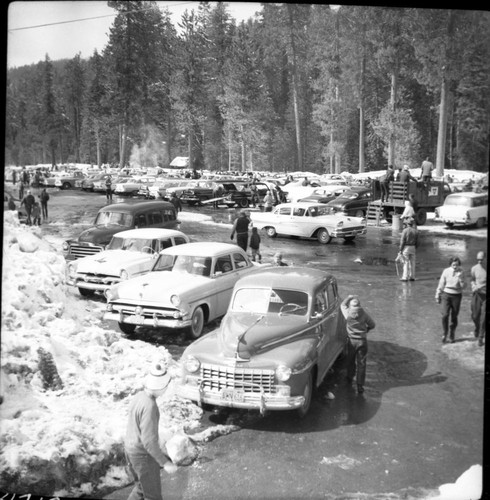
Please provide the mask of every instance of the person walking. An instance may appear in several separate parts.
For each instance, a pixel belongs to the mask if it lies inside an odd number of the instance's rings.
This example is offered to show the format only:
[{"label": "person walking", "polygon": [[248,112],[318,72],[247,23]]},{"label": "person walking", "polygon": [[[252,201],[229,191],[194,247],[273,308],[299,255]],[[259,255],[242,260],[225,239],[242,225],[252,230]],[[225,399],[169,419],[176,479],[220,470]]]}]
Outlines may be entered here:
[{"label": "person walking", "polygon": [[22,200],[24,196],[25,186],[25,185],[21,176],[19,183],[19,200]]},{"label": "person walking", "polygon": [[112,176],[109,174],[105,181],[106,189],[106,197],[107,201],[112,201]]},{"label": "person walking", "polygon": [[428,157],[422,162],[421,167],[421,172],[420,179],[424,182],[429,182],[432,177],[432,172],[434,168],[434,167],[433,163],[429,161],[429,157]]},{"label": "person walking", "polygon": [[212,196],[213,200],[214,198],[213,204],[213,208],[218,209],[219,208],[219,204],[222,199],[224,192],[224,187],[222,184],[218,183],[218,185],[217,183],[213,189]]},{"label": "person walking", "polygon": [[46,188],[45,189],[44,187],[39,196],[41,207],[43,222],[46,222],[48,218],[48,202],[50,198],[49,194],[47,193]]},{"label": "person walking", "polygon": [[250,241],[249,244],[251,249],[252,255],[252,261],[256,261],[257,258],[257,262],[261,263],[262,259],[262,257],[260,251],[260,246],[261,240],[260,236],[256,227],[252,227],[252,233],[250,237]]},{"label": "person walking", "polygon": [[392,165],[388,165],[387,170],[380,183],[381,191],[381,202],[388,201],[389,197],[390,188],[390,184],[394,181],[394,170]]},{"label": "person walking", "polygon": [[481,251],[478,252],[476,257],[477,263],[470,270],[471,279],[470,283],[472,292],[471,309],[471,314],[475,327],[474,334],[478,341],[478,346],[483,346],[486,332],[486,283],[487,271],[483,264],[485,253]]},{"label": "person walking", "polygon": [[178,198],[175,192],[172,192],[169,200],[174,206],[177,212],[182,211],[182,204],[180,198]]},{"label": "person walking", "polygon": [[236,218],[234,222],[230,239],[233,240],[236,232],[237,240],[237,245],[240,246],[245,252],[247,251],[249,232],[249,227],[252,223],[246,210],[241,210],[239,217]]},{"label": "person walking", "polygon": [[136,484],[127,500],[162,500],[162,488],[160,474],[160,469],[163,468],[169,473],[175,472],[177,467],[162,450],[159,445],[159,422],[160,414],[156,401],[166,390],[170,381],[170,377],[166,371],[163,364],[157,363],[146,377],[144,389],[135,395],[130,404],[128,420],[124,442],[125,454],[129,470]]},{"label": "person walking", "polygon": [[264,211],[266,212],[271,212],[274,204],[274,198],[272,194],[271,190],[268,190],[265,196],[263,201],[264,205]]},{"label": "person walking", "polygon": [[31,213],[35,203],[35,199],[30,190],[27,190],[27,192],[26,196],[22,199],[21,204],[25,206],[26,211],[27,215],[26,224],[28,225],[32,225]]},{"label": "person walking", "polygon": [[443,334],[442,337],[442,343],[446,343],[449,333],[449,342],[453,344],[455,337],[455,331],[458,324],[458,318],[462,297],[463,291],[466,285],[464,273],[461,267],[461,260],[457,257],[452,257],[449,262],[449,267],[443,270],[436,290],[435,299],[441,306]]},{"label": "person walking", "polygon": [[345,360],[347,371],[347,381],[350,385],[356,375],[357,389],[358,393],[363,393],[365,384],[367,357],[368,350],[367,333],[376,326],[374,321],[368,313],[362,307],[358,296],[354,295],[348,295],[341,304],[341,311],[346,321],[346,326],[348,338],[347,351]]},{"label": "person walking", "polygon": [[414,225],[413,219],[408,219],[406,223],[407,227],[402,231],[400,239],[399,252],[403,258],[403,272],[401,281],[415,281],[416,249],[418,246],[418,232]]}]

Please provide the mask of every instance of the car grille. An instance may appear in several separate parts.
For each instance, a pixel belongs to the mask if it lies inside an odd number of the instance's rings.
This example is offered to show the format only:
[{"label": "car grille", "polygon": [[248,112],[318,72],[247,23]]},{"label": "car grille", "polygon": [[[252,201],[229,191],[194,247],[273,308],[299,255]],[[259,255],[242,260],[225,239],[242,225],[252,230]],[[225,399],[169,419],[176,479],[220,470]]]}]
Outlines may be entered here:
[{"label": "car grille", "polygon": [[176,311],[176,308],[168,308],[156,306],[139,306],[132,304],[128,304],[117,302],[113,303],[113,310],[124,315],[134,315],[137,307],[142,307],[141,316],[147,319],[153,319],[153,315],[156,314],[158,318],[171,317],[173,318]]},{"label": "car grille", "polygon": [[76,258],[80,258],[95,254],[101,252],[104,248],[101,246],[89,246],[75,245],[71,245],[70,250],[70,255]]},{"label": "car grille", "polygon": [[202,388],[213,391],[219,391],[226,388],[231,389],[240,389],[247,393],[261,393],[263,391],[268,394],[275,393],[274,376],[274,371],[270,370],[230,367],[226,367],[217,365],[203,364],[201,368]]},{"label": "car grille", "polygon": [[86,273],[82,275],[84,276],[79,276],[80,281],[84,281],[88,283],[105,284],[110,284],[115,281],[119,281],[119,276],[114,276],[103,274],[90,273]]}]

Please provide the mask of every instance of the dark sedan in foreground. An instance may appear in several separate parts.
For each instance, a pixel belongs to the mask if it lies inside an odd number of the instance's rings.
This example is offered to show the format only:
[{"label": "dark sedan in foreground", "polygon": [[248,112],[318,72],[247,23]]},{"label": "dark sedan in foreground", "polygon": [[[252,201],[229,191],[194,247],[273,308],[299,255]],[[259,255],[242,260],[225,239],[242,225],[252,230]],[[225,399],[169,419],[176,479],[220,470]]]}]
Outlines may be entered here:
[{"label": "dark sedan in foreground", "polygon": [[180,396],[206,405],[258,410],[262,413],[268,410],[297,410],[300,416],[305,416],[309,410],[314,390],[319,386],[334,363],[343,351],[347,338],[345,322],[340,310],[341,299],[338,292],[336,279],[330,274],[316,269],[297,267],[273,267],[240,279],[235,285],[230,304],[219,328],[192,343],[184,352],[181,359],[182,369],[182,378],[177,390]]}]

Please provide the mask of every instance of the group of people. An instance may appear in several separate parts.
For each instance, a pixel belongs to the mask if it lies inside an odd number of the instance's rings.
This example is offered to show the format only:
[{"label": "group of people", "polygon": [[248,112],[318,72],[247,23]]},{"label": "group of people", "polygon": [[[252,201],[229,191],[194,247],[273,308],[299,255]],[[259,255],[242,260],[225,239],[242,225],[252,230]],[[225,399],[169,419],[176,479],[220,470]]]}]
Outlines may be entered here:
[{"label": "group of people", "polygon": [[[27,190],[26,194],[21,199],[20,205],[25,207],[26,214],[26,224],[30,226],[33,225],[41,225],[41,221],[46,222],[48,217],[48,207],[49,195],[44,187],[38,197],[39,201],[36,200],[31,190]],[[11,195],[8,202],[8,209],[13,211],[16,210],[15,201]]]}]

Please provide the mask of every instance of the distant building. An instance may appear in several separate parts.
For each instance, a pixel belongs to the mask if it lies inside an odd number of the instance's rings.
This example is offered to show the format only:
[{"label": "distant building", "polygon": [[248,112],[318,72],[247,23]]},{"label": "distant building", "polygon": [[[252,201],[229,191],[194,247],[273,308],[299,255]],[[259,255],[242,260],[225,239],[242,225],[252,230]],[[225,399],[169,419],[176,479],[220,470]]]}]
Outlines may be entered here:
[{"label": "distant building", "polygon": [[169,166],[172,168],[188,168],[189,166],[189,157],[185,157],[177,156],[172,161]]}]

